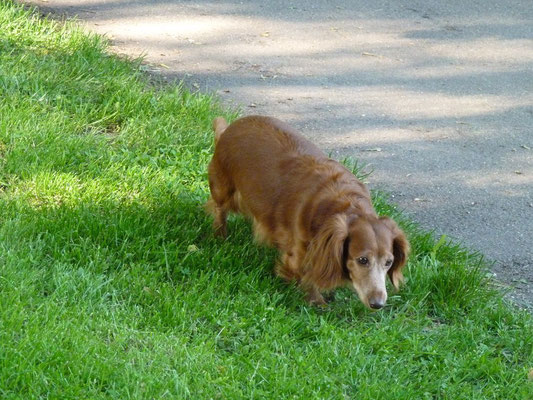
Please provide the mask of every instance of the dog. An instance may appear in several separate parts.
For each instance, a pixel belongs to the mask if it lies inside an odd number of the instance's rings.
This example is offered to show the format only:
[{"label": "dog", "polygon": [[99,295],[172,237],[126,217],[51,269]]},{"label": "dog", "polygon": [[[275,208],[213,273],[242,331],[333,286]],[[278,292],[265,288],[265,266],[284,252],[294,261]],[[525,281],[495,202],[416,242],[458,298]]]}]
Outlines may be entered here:
[{"label": "dog", "polygon": [[403,281],[402,270],[409,254],[409,243],[404,233],[392,219],[377,215],[372,205],[368,189],[344,166],[328,157],[316,146],[280,120],[263,116],[247,116],[237,120],[230,125],[221,117],[214,119],[215,151],[208,167],[209,186],[211,195],[205,207],[214,217],[213,228],[216,235],[225,237],[228,212],[240,213],[252,219],[255,237],[259,241],[278,248],[281,254],[275,270],[278,276],[289,281],[296,281],[306,294],[309,304],[325,305],[323,292],[347,285],[355,291],[366,307],[374,310],[381,309],[387,301],[386,278],[387,274],[396,290]]}]

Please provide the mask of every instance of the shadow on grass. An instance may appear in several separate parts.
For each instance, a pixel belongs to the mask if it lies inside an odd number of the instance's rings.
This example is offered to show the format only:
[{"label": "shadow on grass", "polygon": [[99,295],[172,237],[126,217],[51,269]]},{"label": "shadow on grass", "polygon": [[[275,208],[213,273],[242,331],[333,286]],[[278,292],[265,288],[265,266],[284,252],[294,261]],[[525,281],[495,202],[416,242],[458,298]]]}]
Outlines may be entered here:
[{"label": "shadow on grass", "polygon": [[[81,195],[70,203],[64,203],[59,196],[36,202],[32,196],[4,199],[3,247],[6,251],[34,249],[34,268],[46,268],[55,264],[69,265],[73,270],[81,268],[91,273],[109,276],[127,274],[130,269],[135,272],[137,287],[142,281],[144,272],[153,286],[162,285],[181,293],[191,286],[206,285],[206,295],[224,298],[225,305],[230,305],[233,299],[252,294],[299,315],[306,306],[302,294],[295,284],[289,286],[273,275],[276,251],[254,243],[250,223],[240,216],[230,216],[228,227],[229,235],[226,240],[215,238],[211,228],[211,218],[205,213],[203,206],[206,196],[200,192],[189,192],[184,188],[175,192],[168,190],[168,183],[163,181],[148,188],[135,199],[123,194],[113,199],[108,197],[102,200]],[[355,294],[347,289],[338,289],[327,309],[309,308],[310,313],[344,321],[349,325],[358,320],[380,321],[385,314],[389,318],[397,312],[403,315],[425,315],[438,321],[449,321],[465,318],[470,314],[496,305],[500,300],[495,290],[489,286],[486,264],[480,255],[472,253],[450,242],[437,244],[433,234],[422,231],[385,200],[384,194],[375,192],[373,196],[375,206],[380,214],[393,216],[409,235],[413,250],[406,271],[407,283],[398,294],[389,289],[388,307],[381,313],[372,313],[365,309]],[[144,291],[143,286],[133,290],[137,293]],[[44,291],[49,294],[53,289],[49,286]]]}]

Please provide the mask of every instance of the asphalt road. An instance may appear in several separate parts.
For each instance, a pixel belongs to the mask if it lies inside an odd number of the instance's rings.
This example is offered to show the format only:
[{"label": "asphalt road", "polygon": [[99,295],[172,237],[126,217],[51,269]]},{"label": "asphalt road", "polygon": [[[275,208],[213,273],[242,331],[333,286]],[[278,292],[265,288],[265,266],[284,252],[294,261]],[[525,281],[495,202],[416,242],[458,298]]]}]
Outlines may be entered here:
[{"label": "asphalt road", "polygon": [[269,114],[287,121],[336,157],[355,156],[375,172],[369,177],[369,186],[390,191],[394,201],[424,227],[456,239],[496,261],[493,270],[518,304],[533,309],[533,7],[530,0],[412,1],[385,0],[205,1],[32,0],[44,13],[51,12],[60,17],[76,15],[90,29],[110,36],[115,51],[133,56],[144,55],[150,69],[170,79],[183,79],[190,88],[216,92],[228,105],[241,105],[245,113]]}]

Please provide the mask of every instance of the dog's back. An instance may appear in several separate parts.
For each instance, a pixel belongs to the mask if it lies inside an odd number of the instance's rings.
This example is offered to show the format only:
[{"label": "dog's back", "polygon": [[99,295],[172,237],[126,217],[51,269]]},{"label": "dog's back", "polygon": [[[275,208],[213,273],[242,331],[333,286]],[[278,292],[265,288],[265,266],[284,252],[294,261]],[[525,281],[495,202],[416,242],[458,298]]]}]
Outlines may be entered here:
[{"label": "dog's back", "polygon": [[318,160],[326,160],[324,153],[316,146],[301,136],[291,128],[277,119],[259,116],[251,116],[240,119],[225,128],[224,122],[217,119],[215,123],[215,131],[216,145],[210,172],[214,172],[232,188],[231,192],[237,191],[238,201],[242,206],[240,211],[251,214],[260,221],[272,225],[272,220],[275,209],[280,203],[280,190],[284,191],[284,197],[290,195],[291,186],[283,182],[290,175],[290,182],[298,182],[297,177],[299,173],[305,174],[310,169],[308,164],[314,164]]},{"label": "dog's back", "polygon": [[[252,157],[259,161],[269,159],[279,154],[296,156],[297,155],[309,155],[319,158],[326,158],[325,154],[316,146],[298,133],[292,128],[280,120],[271,117],[259,116],[248,116],[240,119],[228,126],[226,122],[223,118],[219,117],[215,119],[213,126],[215,133],[215,142],[216,146],[215,151],[231,154],[239,152],[238,157],[239,159],[245,155]],[[245,154],[239,153],[245,150]]]},{"label": "dog's back", "polygon": [[[320,149],[284,123],[274,118],[258,116],[243,117],[227,127],[223,119],[216,119],[214,123],[216,143],[213,159],[209,167],[210,186],[213,198],[219,204],[226,203],[229,210],[251,215],[265,233],[260,235],[270,242],[275,241],[274,235],[279,234],[280,228],[295,229],[291,225],[303,223],[299,218],[288,218],[289,215],[305,218],[304,208],[309,207],[308,201],[315,205],[321,196],[327,193],[330,186],[340,187],[344,181],[353,186],[361,184],[346,168],[334,161],[328,159]],[[363,198],[368,193],[361,186]],[[347,201],[342,201],[342,207],[348,207]],[[369,196],[367,204],[371,208]]]}]

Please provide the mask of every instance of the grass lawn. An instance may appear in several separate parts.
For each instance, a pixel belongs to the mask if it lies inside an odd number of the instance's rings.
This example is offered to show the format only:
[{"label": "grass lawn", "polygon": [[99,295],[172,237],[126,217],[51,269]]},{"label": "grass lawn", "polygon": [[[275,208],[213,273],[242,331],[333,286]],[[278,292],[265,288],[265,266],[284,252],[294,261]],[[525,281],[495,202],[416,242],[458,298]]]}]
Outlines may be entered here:
[{"label": "grass lawn", "polygon": [[307,307],[300,292],[272,275],[276,252],[252,243],[250,225],[240,217],[231,219],[227,241],[215,240],[202,206],[208,195],[206,169],[212,150],[211,120],[218,115],[235,118],[209,96],[191,93],[177,86],[154,87],[140,69],[139,62],[124,61],[106,53],[106,41],[83,33],[71,24],[61,25],[41,19],[6,0],[0,0],[0,399],[242,399],[533,399],[533,383],[526,378],[533,365],[532,317],[508,306],[491,286],[481,258],[450,243],[439,243],[401,216],[379,193],[374,195],[379,212],[395,216],[408,233],[414,249],[406,272],[407,284],[381,312],[369,313],[349,290],[337,291],[334,302],[325,310]]}]

